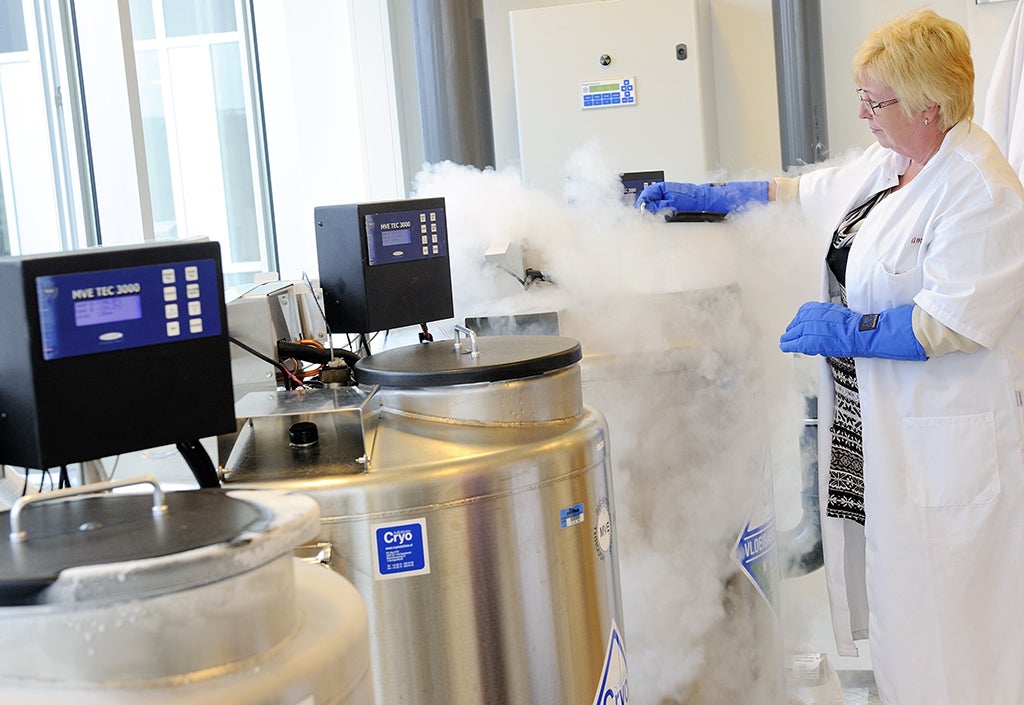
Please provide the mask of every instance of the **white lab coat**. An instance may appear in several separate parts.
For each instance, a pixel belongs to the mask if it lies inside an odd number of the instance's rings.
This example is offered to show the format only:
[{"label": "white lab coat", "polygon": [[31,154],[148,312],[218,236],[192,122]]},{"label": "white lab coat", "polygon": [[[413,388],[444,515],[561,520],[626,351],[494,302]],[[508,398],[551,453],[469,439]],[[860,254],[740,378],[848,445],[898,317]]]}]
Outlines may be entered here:
[{"label": "white lab coat", "polygon": [[[991,139],[977,125],[959,124],[949,132],[938,152],[909,184],[880,201],[862,225],[850,253],[847,274],[848,306],[867,314],[914,303],[943,324],[985,346],[978,353],[954,353],[920,362],[864,358],[856,361],[863,421],[866,526],[822,515],[825,568],[834,628],[840,655],[856,655],[855,639],[867,637],[881,700],[888,705],[1022,705],[1024,697],[1024,387],[1024,188]],[[817,170],[799,178],[800,202],[810,216],[821,219],[826,249],[830,235],[847,211],[878,190],[894,184],[909,160],[876,144],[847,166]],[[833,398],[831,375],[823,362],[819,401],[821,506],[825,508]]]}]

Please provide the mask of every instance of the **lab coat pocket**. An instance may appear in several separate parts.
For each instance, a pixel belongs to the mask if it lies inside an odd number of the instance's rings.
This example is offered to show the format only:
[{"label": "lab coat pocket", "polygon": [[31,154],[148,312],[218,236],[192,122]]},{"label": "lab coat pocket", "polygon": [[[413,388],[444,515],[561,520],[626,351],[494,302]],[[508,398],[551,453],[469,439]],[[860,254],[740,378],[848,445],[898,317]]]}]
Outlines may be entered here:
[{"label": "lab coat pocket", "polygon": [[910,499],[920,507],[950,507],[989,503],[997,497],[1001,488],[998,469],[994,415],[989,413],[946,417],[912,417],[903,419],[903,435],[907,490]]},{"label": "lab coat pocket", "polygon": [[902,271],[889,264],[883,264],[881,272],[877,279],[873,298],[877,308],[892,308],[912,303],[913,299],[922,289],[923,275],[923,266],[914,266],[908,270]]}]

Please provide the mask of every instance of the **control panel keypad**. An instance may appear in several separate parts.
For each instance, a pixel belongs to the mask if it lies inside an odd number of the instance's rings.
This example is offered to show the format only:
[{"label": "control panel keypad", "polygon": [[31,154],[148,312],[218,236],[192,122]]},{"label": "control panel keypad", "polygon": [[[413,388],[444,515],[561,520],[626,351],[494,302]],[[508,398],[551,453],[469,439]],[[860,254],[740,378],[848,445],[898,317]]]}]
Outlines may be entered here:
[{"label": "control panel keypad", "polygon": [[[164,297],[166,301],[177,301],[183,292],[184,298],[187,302],[184,307],[187,314],[187,331],[192,334],[198,334],[204,331],[202,312],[200,277],[199,267],[192,265],[188,265],[183,268],[182,279],[184,283],[183,290],[176,286],[168,286],[164,288]],[[179,337],[183,331],[183,324],[174,319],[179,319],[179,305],[170,303],[164,306],[167,320],[167,337]],[[162,279],[165,284],[179,281],[174,269],[166,269],[162,274]]]}]

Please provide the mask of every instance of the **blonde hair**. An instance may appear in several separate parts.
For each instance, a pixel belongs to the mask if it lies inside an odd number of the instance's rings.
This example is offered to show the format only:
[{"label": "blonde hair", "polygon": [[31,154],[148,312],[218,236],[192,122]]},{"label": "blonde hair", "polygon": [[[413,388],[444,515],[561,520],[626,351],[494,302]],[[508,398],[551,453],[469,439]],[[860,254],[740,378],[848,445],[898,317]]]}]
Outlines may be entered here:
[{"label": "blonde hair", "polygon": [[870,81],[884,83],[894,89],[904,113],[909,119],[914,111],[924,111],[934,104],[938,106],[938,127],[945,131],[959,122],[973,118],[974,67],[970,52],[970,42],[965,31],[958,23],[940,16],[931,10],[922,10],[892,21],[874,30],[864,41],[854,57],[852,68],[855,83]]}]

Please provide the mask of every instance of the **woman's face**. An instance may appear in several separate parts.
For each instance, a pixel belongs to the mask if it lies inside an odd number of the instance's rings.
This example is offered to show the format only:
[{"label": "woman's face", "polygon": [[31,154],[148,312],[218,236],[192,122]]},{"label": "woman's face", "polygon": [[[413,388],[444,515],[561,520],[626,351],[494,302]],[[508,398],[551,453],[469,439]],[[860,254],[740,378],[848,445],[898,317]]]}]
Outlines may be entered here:
[{"label": "woman's face", "polygon": [[919,156],[927,135],[922,120],[907,117],[899,103],[894,90],[886,84],[864,81],[858,92],[861,99],[858,117],[867,120],[870,129],[880,145],[912,159]]}]

